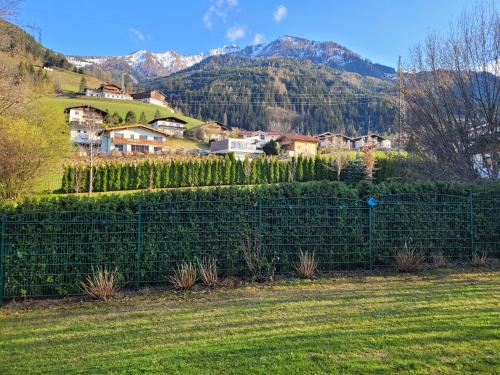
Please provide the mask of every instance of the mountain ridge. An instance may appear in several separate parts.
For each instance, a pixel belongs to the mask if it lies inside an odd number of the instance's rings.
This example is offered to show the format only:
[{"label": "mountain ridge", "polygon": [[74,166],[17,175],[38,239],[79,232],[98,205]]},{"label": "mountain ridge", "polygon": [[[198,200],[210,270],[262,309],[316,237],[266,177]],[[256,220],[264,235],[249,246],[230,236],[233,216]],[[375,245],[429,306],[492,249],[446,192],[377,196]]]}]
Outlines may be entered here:
[{"label": "mountain ridge", "polygon": [[235,45],[224,46],[220,48],[215,48],[195,55],[183,55],[175,51],[153,52],[144,49],[133,52],[127,55],[115,56],[67,56],[69,62],[80,68],[86,68],[97,67],[110,70],[120,69],[128,73],[138,82],[142,82],[167,76],[189,68],[194,65],[210,57],[230,54],[256,60],[278,58],[282,57],[298,60],[306,60],[316,64],[325,65],[338,70],[356,73],[367,76],[388,80],[394,80],[396,71],[391,67],[380,64],[374,63],[349,49],[333,41],[316,41],[287,35],[266,44],[253,45],[242,48]]}]

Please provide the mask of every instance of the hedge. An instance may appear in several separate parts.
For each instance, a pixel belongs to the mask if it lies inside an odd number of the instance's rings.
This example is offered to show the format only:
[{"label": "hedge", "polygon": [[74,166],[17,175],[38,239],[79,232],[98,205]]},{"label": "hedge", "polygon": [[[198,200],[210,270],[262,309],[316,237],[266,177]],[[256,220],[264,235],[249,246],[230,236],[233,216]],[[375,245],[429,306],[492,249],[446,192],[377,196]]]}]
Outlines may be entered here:
[{"label": "hedge", "polygon": [[[326,180],[337,180],[337,168],[331,157],[297,158],[289,160],[281,160],[274,158],[258,158],[253,161],[247,160],[235,160],[233,156],[229,155],[224,158],[202,158],[158,160],[150,159],[135,162],[119,161],[103,161],[94,166],[93,191],[98,192],[125,190],[203,186],[264,184],[296,181],[300,182]],[[62,181],[62,193],[75,193],[89,191],[90,173],[90,167],[85,162],[65,165]],[[340,180],[352,183],[357,183],[365,177],[365,167],[361,158],[354,158],[341,168]],[[375,178],[378,182],[397,176],[397,171],[390,167],[396,164],[389,157],[379,158],[380,168],[376,170]]]},{"label": "hedge", "polygon": [[[4,234],[4,289],[6,297],[23,296],[64,295],[79,293],[78,282],[84,279],[95,266],[118,267],[122,283],[132,286],[167,282],[172,270],[183,261],[196,262],[209,254],[217,258],[220,275],[250,276],[241,253],[241,245],[246,235],[259,238],[266,265],[281,273],[293,273],[300,251],[315,252],[321,272],[351,269],[368,269],[372,266],[389,266],[393,264],[393,251],[406,245],[422,249],[429,256],[439,250],[452,259],[467,259],[474,251],[487,252],[489,257],[498,257],[500,246],[500,184],[468,185],[453,183],[422,183],[410,184],[388,183],[375,184],[364,181],[355,186],[342,183],[322,181],[303,183],[287,183],[247,188],[232,187],[224,188],[176,190],[92,197],[58,196],[26,199],[14,206],[4,206],[1,211],[7,219]],[[380,203],[371,210],[367,203],[367,197],[376,197]]]}]

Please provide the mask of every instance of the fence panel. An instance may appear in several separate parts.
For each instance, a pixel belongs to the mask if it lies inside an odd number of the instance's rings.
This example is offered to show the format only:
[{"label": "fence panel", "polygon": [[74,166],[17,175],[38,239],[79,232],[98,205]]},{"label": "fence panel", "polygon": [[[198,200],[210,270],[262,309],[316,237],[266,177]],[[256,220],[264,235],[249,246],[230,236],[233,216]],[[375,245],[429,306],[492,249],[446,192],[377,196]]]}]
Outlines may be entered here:
[{"label": "fence panel", "polygon": [[161,206],[141,207],[141,244],[142,248],[141,273],[141,283],[155,283],[167,281],[174,269],[184,261],[196,262],[210,255],[217,259],[218,269],[222,276],[229,275],[241,275],[245,269],[245,265],[241,250],[242,241],[245,235],[256,233],[258,229],[258,216],[256,206],[250,205],[239,205],[229,202],[173,202]]},{"label": "fence panel", "polygon": [[264,203],[262,207],[262,245],[269,259],[275,259],[276,271],[280,273],[290,273],[298,263],[300,251],[314,253],[317,261],[319,271],[329,271],[358,268],[365,269],[370,268],[369,237],[369,208],[365,201],[340,198],[287,198]]},{"label": "fence panel", "polygon": [[472,244],[474,251],[488,256],[494,258],[500,258],[500,195],[488,193],[472,195],[472,211],[471,220],[473,224],[473,233]]},{"label": "fence panel", "polygon": [[3,255],[4,297],[44,296],[80,294],[79,282],[85,279],[92,271],[93,267],[101,266],[109,269],[117,267],[120,271],[122,285],[134,279],[134,261],[136,237],[136,218],[117,213],[101,212],[62,212],[56,213],[32,212],[34,213],[11,216],[5,219],[4,224]]},{"label": "fence panel", "polygon": [[374,248],[374,264],[381,266],[394,265],[394,252],[406,247],[422,251],[428,256],[441,251],[445,257],[456,259],[467,258],[471,255],[471,235],[472,229],[470,219],[470,203],[467,196],[439,195],[398,194],[381,197],[379,204],[374,209],[374,222],[373,226]]}]

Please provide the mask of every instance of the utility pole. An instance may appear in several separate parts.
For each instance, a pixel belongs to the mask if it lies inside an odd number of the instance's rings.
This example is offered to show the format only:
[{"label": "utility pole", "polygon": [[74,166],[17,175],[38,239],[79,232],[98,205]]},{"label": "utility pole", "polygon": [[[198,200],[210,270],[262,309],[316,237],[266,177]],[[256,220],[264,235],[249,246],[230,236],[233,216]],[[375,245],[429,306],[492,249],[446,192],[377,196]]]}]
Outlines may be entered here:
[{"label": "utility pole", "polygon": [[401,56],[399,56],[398,63],[398,149],[401,150],[402,144],[402,133],[405,127],[405,109],[404,86],[404,79],[402,67]]}]

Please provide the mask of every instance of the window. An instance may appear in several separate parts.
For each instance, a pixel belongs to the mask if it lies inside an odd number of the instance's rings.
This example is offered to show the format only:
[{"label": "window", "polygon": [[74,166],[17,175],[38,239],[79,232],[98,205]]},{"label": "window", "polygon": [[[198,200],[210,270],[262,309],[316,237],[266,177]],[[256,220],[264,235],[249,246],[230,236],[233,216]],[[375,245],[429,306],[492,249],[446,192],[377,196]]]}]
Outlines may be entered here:
[{"label": "window", "polygon": [[163,139],[163,137],[159,136],[155,136],[154,139],[156,141],[162,141]]},{"label": "window", "polygon": [[261,134],[260,137],[261,140],[264,140],[265,139],[265,135],[263,134]]},{"label": "window", "polygon": [[130,134],[130,139],[135,139],[135,135],[134,134]]},{"label": "window", "polygon": [[115,133],[114,132],[113,137],[120,139],[123,139],[124,137],[125,136],[121,133]]},{"label": "window", "polygon": [[145,135],[141,135],[140,134],[139,139],[143,140],[147,140],[149,138]]},{"label": "window", "polygon": [[149,146],[137,145],[131,145],[131,148],[132,152],[137,152],[148,153],[149,151]]},{"label": "window", "polygon": [[79,115],[80,114],[79,111],[75,111],[75,115]]},{"label": "window", "polygon": [[155,153],[162,152],[162,148],[160,147],[154,147],[154,151]]},{"label": "window", "polygon": [[124,151],[124,145],[115,145],[115,150],[122,152]]}]

